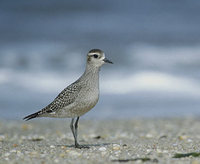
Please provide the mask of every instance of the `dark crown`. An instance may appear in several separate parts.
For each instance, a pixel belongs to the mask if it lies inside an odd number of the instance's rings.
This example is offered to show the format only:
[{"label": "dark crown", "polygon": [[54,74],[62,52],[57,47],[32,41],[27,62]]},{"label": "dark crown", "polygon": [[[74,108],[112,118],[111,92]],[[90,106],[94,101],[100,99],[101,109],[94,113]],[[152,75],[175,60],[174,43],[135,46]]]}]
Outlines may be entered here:
[{"label": "dark crown", "polygon": [[93,49],[88,52],[90,53],[103,53],[103,51],[99,49]]}]

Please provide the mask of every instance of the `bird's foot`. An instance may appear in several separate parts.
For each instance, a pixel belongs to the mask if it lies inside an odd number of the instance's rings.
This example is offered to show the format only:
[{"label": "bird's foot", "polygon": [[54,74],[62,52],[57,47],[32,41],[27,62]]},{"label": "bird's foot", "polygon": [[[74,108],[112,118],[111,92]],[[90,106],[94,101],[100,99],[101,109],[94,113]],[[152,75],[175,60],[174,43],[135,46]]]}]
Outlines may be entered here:
[{"label": "bird's foot", "polygon": [[77,142],[75,145],[75,148],[82,149],[89,149],[91,147],[84,145],[79,145]]}]

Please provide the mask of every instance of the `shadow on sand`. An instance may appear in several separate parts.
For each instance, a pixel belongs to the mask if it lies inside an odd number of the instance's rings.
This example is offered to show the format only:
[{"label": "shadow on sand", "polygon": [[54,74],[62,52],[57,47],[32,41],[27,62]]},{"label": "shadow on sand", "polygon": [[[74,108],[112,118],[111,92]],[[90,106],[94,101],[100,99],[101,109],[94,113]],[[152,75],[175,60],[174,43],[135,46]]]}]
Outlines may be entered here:
[{"label": "shadow on sand", "polygon": [[[84,148],[97,147],[106,146],[111,144],[113,143],[102,143],[98,144],[81,144],[82,148]],[[73,145],[54,145],[58,147],[64,146],[74,148],[76,147]]]}]

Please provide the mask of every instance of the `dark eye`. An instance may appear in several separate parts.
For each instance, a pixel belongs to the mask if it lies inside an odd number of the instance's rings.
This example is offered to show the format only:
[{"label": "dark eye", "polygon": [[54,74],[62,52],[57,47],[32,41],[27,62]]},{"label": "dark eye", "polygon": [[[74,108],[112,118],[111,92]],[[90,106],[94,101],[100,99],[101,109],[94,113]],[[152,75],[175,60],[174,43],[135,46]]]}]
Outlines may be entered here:
[{"label": "dark eye", "polygon": [[98,55],[96,54],[92,55],[95,57],[93,58],[98,58]]}]

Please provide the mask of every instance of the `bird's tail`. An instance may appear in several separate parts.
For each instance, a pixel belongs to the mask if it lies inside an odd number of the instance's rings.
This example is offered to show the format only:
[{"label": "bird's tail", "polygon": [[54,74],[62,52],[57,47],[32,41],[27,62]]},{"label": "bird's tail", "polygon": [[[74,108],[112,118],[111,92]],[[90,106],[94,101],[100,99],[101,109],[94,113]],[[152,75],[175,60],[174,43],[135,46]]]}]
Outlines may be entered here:
[{"label": "bird's tail", "polygon": [[39,116],[40,111],[35,113],[34,113],[23,118],[23,120],[27,121],[31,119],[35,118]]}]

